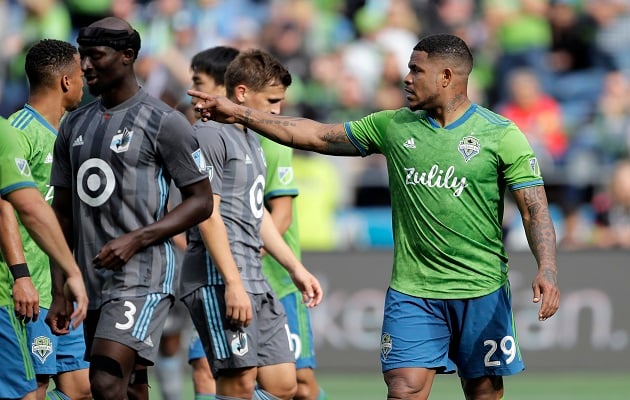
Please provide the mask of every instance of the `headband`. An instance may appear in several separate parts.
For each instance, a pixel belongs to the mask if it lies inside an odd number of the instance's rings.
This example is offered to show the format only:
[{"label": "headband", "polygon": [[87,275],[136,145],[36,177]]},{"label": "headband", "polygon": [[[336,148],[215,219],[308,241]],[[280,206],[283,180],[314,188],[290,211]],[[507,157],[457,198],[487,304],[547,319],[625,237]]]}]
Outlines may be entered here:
[{"label": "headband", "polygon": [[140,47],[141,41],[139,33],[134,29],[131,33],[127,30],[119,30],[97,27],[85,27],[80,29],[77,40],[77,43],[82,46],[107,46],[119,51],[128,49],[130,48],[134,50],[136,57],[137,57]]}]

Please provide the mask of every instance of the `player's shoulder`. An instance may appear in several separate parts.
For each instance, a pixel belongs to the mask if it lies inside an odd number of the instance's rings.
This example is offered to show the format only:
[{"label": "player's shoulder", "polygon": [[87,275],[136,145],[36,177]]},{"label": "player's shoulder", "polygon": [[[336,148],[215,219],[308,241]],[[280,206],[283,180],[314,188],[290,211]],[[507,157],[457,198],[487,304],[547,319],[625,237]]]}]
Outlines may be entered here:
[{"label": "player's shoulder", "polygon": [[158,112],[165,113],[163,114],[180,113],[178,111],[166,103],[162,100],[158,98],[153,96],[141,89],[143,94],[138,99],[139,103],[141,103],[152,108],[153,109]]},{"label": "player's shoulder", "polygon": [[473,114],[477,118],[491,125],[504,128],[514,124],[511,120],[500,114],[487,108],[477,104],[474,104],[470,107],[474,107]]}]

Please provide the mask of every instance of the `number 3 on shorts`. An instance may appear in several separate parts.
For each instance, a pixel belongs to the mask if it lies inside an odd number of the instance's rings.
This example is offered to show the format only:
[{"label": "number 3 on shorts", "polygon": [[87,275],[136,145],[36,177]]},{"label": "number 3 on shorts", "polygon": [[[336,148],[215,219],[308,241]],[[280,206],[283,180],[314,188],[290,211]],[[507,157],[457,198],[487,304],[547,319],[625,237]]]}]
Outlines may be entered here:
[{"label": "number 3 on shorts", "polygon": [[493,360],[493,356],[494,356],[498,348],[508,357],[505,360],[505,364],[509,364],[513,361],[516,356],[516,347],[514,339],[512,336],[506,336],[501,339],[499,344],[494,340],[484,340],[484,347],[490,346],[490,348],[487,352],[484,358],[484,363],[486,367],[496,367],[501,365],[501,360]]},{"label": "number 3 on shorts", "polygon": [[133,303],[129,301],[125,301],[124,305],[127,309],[128,310],[124,312],[124,316],[128,319],[125,323],[117,323],[116,322],[115,327],[120,330],[126,330],[132,327],[135,321],[134,316],[136,312],[136,307]]}]

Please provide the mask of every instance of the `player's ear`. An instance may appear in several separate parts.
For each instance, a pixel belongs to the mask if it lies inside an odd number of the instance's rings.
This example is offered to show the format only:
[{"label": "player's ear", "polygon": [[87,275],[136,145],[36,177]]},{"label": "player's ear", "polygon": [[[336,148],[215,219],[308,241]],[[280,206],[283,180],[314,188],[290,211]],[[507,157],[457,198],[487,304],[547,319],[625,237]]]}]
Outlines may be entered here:
[{"label": "player's ear", "polygon": [[130,48],[122,51],[123,57],[123,64],[126,65],[132,64],[134,63],[136,58],[136,54],[134,50]]},{"label": "player's ear", "polygon": [[61,88],[64,93],[69,91],[69,89],[72,83],[70,77],[67,75],[62,75],[61,80]]},{"label": "player's ear", "polygon": [[453,78],[453,70],[450,68],[444,68],[441,73],[440,80],[441,78],[441,84],[443,88],[446,88],[451,82]]},{"label": "player's ear", "polygon": [[246,85],[240,84],[235,87],[234,91],[235,99],[240,103],[244,103],[248,92],[248,89]]}]

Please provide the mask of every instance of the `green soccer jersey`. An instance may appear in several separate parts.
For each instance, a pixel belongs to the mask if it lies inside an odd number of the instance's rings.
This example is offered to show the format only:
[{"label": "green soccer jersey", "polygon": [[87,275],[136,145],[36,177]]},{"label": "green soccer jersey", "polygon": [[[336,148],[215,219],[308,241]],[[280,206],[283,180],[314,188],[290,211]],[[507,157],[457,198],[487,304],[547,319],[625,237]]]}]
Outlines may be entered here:
[{"label": "green soccer jersey", "polygon": [[[298,191],[295,182],[292,165],[292,149],[272,141],[259,135],[267,167],[265,191],[265,203],[274,197],[285,196],[297,197]],[[265,255],[262,260],[263,264],[263,272],[275,293],[281,298],[291,293],[299,291],[292,281],[287,271],[270,255]],[[301,259],[295,201],[293,203],[293,212],[292,223],[283,235],[285,241],[297,257]]]},{"label": "green soccer jersey", "polygon": [[[5,119],[0,117],[0,196],[5,196],[13,191],[27,187],[35,187],[28,162],[26,161],[27,155],[30,151],[29,143],[21,133],[10,126],[9,122]],[[12,303],[11,294],[13,279],[7,266],[4,265],[0,267],[0,306],[5,306]]]},{"label": "green soccer jersey", "polygon": [[[57,133],[56,129],[47,122],[38,112],[28,105],[9,117],[11,125],[22,132],[30,150],[26,155],[27,160],[30,166],[33,179],[42,195],[48,203],[52,203],[53,189],[49,184],[52,161],[52,152]],[[49,258],[29,235],[25,227],[20,223],[20,230],[25,256],[31,274],[31,278],[39,293],[40,307],[49,308],[52,300]],[[6,265],[3,259],[1,263]]]},{"label": "green soccer jersey", "polygon": [[387,159],[392,205],[392,215],[395,246],[391,288],[406,294],[425,298],[448,299],[470,298],[492,293],[507,281],[508,261],[502,240],[503,203],[505,191],[543,184],[536,157],[522,132],[510,121],[474,103],[461,118],[443,128],[424,111],[413,112],[407,108],[374,113],[359,120],[345,124],[347,135],[362,154],[383,153]]}]

